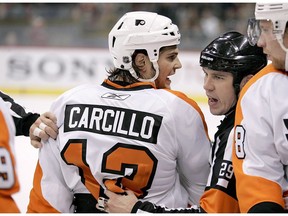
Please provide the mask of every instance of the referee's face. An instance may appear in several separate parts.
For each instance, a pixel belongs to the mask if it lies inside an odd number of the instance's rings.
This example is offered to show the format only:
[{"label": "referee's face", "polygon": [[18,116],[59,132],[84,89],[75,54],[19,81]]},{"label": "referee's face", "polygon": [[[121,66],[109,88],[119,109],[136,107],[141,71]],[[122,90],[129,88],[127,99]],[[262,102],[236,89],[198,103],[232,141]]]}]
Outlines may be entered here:
[{"label": "referee's face", "polygon": [[223,115],[227,113],[236,103],[237,99],[233,85],[233,77],[232,73],[212,70],[204,67],[203,69],[204,75],[204,82],[203,87],[206,93],[208,99],[208,103],[210,110],[211,114],[216,115]]},{"label": "referee's face", "polygon": [[175,74],[176,70],[182,67],[182,65],[178,57],[179,49],[175,46],[171,46],[173,47],[169,47],[162,49],[159,55],[158,63],[159,67],[159,75],[157,79],[155,81],[156,87],[160,89],[165,88],[166,88],[170,89],[171,79],[170,81],[169,76],[171,76]]}]

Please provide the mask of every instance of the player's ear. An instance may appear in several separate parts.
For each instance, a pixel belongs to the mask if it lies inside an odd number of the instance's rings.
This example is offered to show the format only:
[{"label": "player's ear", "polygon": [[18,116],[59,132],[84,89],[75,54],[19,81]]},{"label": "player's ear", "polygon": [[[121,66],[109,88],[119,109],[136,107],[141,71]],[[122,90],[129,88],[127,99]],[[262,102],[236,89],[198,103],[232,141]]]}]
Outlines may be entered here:
[{"label": "player's ear", "polygon": [[134,70],[138,72],[141,78],[148,79],[150,79],[152,77],[151,73],[152,74],[154,70],[153,69],[152,63],[147,55],[146,55],[142,53],[139,53],[135,56],[133,64],[134,66]]},{"label": "player's ear", "polygon": [[243,87],[253,76],[254,75],[250,74],[246,76],[241,80],[240,85],[240,89],[244,88]]},{"label": "player's ear", "polygon": [[146,61],[145,63],[145,58],[146,56],[142,53],[138,53],[135,58],[135,65],[140,69],[144,67],[145,67]]}]

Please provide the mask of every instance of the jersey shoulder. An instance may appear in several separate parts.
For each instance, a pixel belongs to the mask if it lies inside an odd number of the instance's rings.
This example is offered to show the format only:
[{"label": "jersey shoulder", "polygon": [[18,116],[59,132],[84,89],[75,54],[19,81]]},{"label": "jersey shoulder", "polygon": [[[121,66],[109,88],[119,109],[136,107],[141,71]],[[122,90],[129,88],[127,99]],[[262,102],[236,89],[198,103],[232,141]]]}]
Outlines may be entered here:
[{"label": "jersey shoulder", "polygon": [[239,99],[240,99],[245,95],[248,90],[252,88],[252,86],[260,85],[262,86],[266,86],[267,84],[262,82],[273,82],[272,76],[275,77],[280,77],[277,75],[281,75],[282,78],[284,76],[287,80],[288,76],[288,73],[286,72],[281,71],[277,69],[271,64],[269,64],[252,77],[245,85],[241,90]]}]

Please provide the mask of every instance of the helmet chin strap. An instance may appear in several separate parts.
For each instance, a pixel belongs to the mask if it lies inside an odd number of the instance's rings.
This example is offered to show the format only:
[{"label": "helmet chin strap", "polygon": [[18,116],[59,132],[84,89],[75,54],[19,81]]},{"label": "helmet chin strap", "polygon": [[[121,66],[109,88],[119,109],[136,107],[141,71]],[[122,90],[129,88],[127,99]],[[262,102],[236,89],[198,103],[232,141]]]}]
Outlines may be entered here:
[{"label": "helmet chin strap", "polygon": [[139,79],[139,76],[138,78],[137,74],[133,68],[132,66],[129,70],[130,73],[134,78]]},{"label": "helmet chin strap", "polygon": [[285,59],[285,71],[288,72],[288,49],[284,46],[283,42],[283,38],[282,35],[278,34],[276,34],[276,36],[277,40],[280,45],[280,47],[284,50],[286,54]]}]

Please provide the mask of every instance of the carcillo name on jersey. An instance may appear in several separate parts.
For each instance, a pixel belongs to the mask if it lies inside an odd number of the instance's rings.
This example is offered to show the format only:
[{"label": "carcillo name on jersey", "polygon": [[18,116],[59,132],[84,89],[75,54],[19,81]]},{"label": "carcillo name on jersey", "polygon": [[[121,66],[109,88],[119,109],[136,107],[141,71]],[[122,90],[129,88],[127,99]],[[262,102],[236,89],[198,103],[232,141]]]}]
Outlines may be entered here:
[{"label": "carcillo name on jersey", "polygon": [[159,131],[162,121],[163,117],[155,114],[128,109],[120,108],[116,107],[96,105],[84,104],[74,104],[70,105],[66,105],[65,113],[64,126],[64,132],[75,131],[85,131],[95,133],[124,137],[137,140],[144,141],[151,143],[156,144]]}]

